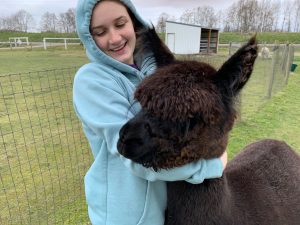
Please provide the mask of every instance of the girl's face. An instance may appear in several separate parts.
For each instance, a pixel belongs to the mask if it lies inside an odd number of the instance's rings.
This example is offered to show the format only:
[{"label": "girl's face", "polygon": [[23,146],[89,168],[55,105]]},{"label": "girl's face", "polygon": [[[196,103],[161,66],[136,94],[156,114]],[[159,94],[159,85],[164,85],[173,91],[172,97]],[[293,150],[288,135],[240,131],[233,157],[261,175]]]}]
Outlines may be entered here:
[{"label": "girl's face", "polygon": [[97,45],[104,53],[118,61],[127,64],[133,64],[133,54],[135,47],[136,41],[136,37],[133,24],[131,19],[126,9],[123,5],[116,2],[110,1],[104,1],[97,4],[93,11],[91,21],[91,33]]}]

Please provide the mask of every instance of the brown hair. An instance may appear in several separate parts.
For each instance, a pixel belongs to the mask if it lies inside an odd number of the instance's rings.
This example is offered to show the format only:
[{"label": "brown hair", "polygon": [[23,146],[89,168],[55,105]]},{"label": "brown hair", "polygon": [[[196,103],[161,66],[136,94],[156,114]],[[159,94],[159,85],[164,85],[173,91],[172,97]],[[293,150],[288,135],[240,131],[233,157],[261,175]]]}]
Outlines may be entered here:
[{"label": "brown hair", "polygon": [[106,1],[115,2],[120,4],[124,6],[126,9],[132,21],[134,28],[135,32],[137,32],[143,28],[144,27],[142,23],[139,21],[128,7],[128,6],[123,3],[122,1],[118,0],[100,0],[95,4],[94,8],[100,3],[104,1]]}]

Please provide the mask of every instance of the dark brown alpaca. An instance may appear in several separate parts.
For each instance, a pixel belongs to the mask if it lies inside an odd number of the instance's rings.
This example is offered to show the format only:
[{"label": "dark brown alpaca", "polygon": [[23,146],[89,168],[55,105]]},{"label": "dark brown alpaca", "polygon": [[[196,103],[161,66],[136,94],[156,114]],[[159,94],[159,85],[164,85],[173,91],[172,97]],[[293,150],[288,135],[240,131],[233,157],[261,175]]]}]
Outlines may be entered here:
[{"label": "dark brown alpaca", "polygon": [[[255,36],[238,51],[217,71],[209,65],[204,63],[191,61],[177,61],[160,40],[154,30],[149,30],[139,35],[142,42],[153,46],[155,56],[159,67],[153,75],[145,79],[136,90],[135,97],[141,104],[142,110],[121,128],[118,146],[119,152],[126,157],[147,167],[151,167],[155,170],[177,167],[196,160],[218,157],[225,151],[228,139],[228,134],[233,125],[236,114],[234,107],[235,98],[250,77],[257,54],[257,46]],[[168,183],[168,205],[165,224],[170,225],[300,225],[300,158],[286,143],[274,140],[262,140],[248,146],[227,165],[222,178],[206,180],[201,184],[196,185],[181,181]]]}]

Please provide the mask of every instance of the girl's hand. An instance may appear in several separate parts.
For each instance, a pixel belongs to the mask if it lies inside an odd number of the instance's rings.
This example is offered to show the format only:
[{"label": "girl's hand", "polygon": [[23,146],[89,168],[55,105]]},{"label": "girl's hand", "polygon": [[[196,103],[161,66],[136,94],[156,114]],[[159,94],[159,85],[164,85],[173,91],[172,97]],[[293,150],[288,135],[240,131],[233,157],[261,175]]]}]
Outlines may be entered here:
[{"label": "girl's hand", "polygon": [[223,166],[223,170],[226,168],[228,156],[227,158],[227,150],[220,156],[220,160],[222,161]]}]

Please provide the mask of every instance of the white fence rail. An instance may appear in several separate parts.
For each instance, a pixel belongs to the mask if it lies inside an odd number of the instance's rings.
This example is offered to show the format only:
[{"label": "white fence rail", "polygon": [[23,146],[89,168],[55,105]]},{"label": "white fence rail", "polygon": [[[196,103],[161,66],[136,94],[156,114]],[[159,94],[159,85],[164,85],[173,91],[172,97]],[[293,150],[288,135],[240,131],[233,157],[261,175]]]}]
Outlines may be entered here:
[{"label": "white fence rail", "polygon": [[[47,40],[63,40],[64,42],[64,46],[66,50],[67,48],[68,43],[71,43],[67,41],[70,40],[78,40],[78,41],[81,39],[77,38],[43,38],[43,45],[45,50],[47,50]],[[55,45],[61,45],[61,43],[55,43]]]}]

